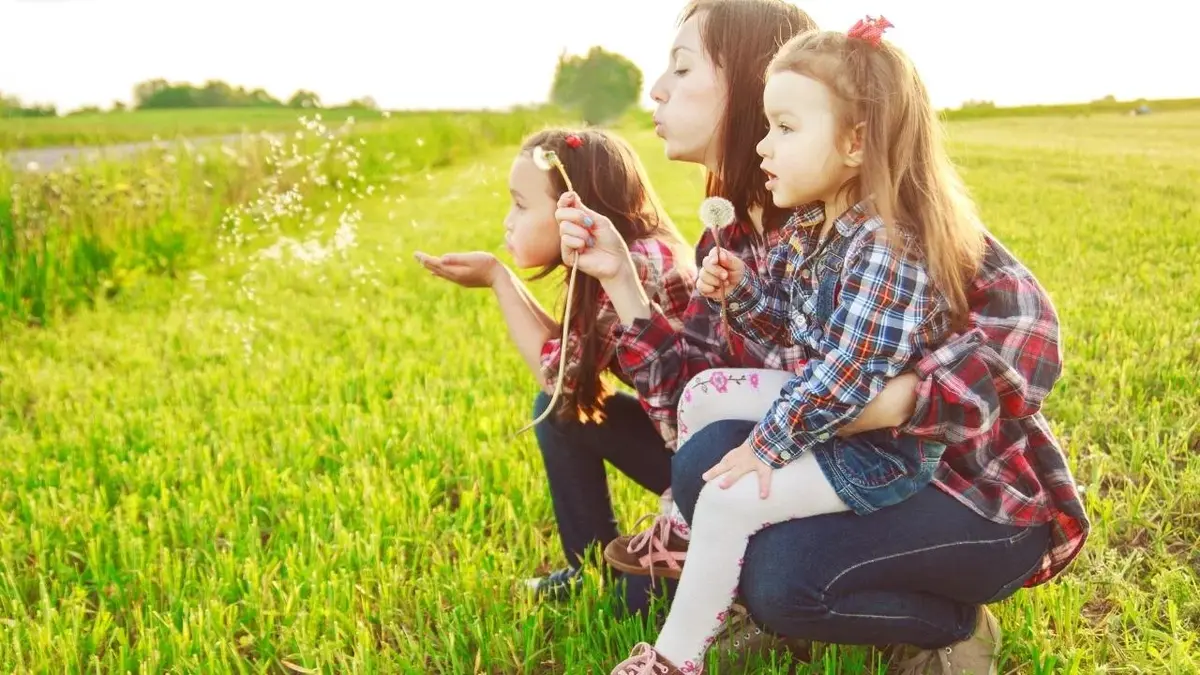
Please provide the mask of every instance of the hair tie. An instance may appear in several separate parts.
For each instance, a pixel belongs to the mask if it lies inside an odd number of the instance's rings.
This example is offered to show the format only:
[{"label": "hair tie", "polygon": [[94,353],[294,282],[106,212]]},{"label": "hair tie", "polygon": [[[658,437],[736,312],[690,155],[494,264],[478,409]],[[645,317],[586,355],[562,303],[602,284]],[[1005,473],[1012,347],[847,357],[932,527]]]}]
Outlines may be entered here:
[{"label": "hair tie", "polygon": [[851,38],[864,40],[868,42],[873,46],[878,47],[882,39],[883,34],[887,28],[894,27],[892,23],[882,16],[877,19],[872,18],[868,15],[865,19],[861,19],[847,32],[847,36]]},{"label": "hair tie", "polygon": [[572,149],[576,149],[582,146],[584,143],[583,139],[577,135],[571,134],[565,137],[565,141],[566,145]]}]

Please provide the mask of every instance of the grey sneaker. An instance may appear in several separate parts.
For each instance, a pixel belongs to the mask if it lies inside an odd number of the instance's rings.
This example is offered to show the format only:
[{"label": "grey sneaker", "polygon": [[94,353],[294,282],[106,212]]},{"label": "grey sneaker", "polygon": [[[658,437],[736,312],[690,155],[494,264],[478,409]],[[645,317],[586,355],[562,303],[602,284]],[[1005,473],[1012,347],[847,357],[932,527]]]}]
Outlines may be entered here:
[{"label": "grey sneaker", "polygon": [[533,592],[538,599],[559,602],[567,600],[582,586],[583,580],[582,569],[567,567],[553,572],[546,576],[526,579],[525,584],[528,589]]}]

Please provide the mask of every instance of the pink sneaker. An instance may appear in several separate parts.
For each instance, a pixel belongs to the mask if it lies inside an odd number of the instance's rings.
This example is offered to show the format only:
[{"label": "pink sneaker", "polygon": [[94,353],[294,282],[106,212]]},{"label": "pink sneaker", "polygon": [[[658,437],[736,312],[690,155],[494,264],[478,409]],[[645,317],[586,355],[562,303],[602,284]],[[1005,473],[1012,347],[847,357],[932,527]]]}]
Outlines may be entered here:
[{"label": "pink sneaker", "polygon": [[611,675],[700,675],[703,671],[703,665],[697,665],[689,661],[678,667],[656,652],[653,647],[646,643],[639,643],[634,647],[629,658],[623,661],[614,668]]}]

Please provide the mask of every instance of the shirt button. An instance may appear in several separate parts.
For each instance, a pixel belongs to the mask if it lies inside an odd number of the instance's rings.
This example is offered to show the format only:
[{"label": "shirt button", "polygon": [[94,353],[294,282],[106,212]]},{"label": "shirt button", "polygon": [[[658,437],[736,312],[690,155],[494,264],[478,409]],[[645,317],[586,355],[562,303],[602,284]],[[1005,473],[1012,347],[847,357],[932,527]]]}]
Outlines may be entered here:
[{"label": "shirt button", "polygon": [[736,302],[730,302],[728,305],[729,309],[734,310],[736,310],[735,311],[739,309],[740,303]]},{"label": "shirt button", "polygon": [[792,455],[792,451],[784,451],[781,455],[781,459],[787,460],[791,459]]},{"label": "shirt button", "polygon": [[811,277],[811,271],[807,268],[805,268],[805,269],[801,271],[801,277],[806,280],[810,279]]}]

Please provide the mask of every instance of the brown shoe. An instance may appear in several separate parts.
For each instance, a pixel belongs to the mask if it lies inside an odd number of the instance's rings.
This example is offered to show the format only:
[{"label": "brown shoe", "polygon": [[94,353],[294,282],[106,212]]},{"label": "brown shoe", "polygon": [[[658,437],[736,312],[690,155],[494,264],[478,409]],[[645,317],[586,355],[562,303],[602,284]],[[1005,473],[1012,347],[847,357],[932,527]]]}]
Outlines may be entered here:
[{"label": "brown shoe", "polygon": [[689,543],[673,531],[671,519],[667,516],[650,514],[639,520],[635,529],[650,517],[654,520],[649,528],[635,535],[620,536],[610,542],[604,551],[604,558],[612,567],[626,574],[679,579]]},{"label": "brown shoe", "polygon": [[723,667],[737,668],[746,664],[752,655],[767,656],[772,653],[789,653],[796,661],[811,661],[810,644],[807,640],[780,637],[763,630],[753,622],[744,606],[735,603],[728,614],[722,630],[716,635],[710,649],[713,656]]},{"label": "brown shoe", "polygon": [[698,665],[689,661],[678,667],[657,652],[648,643],[639,643],[634,647],[629,658],[618,664],[610,675],[700,675],[703,671],[703,664]]},{"label": "brown shoe", "polygon": [[1001,632],[998,621],[986,607],[980,606],[976,631],[966,640],[947,647],[935,650],[922,650],[911,658],[898,664],[898,675],[997,675],[1001,641]]}]

